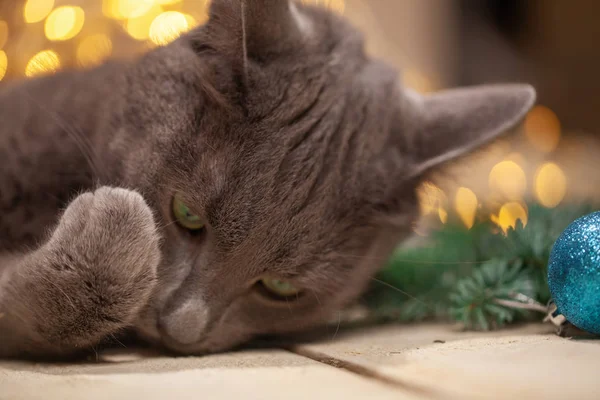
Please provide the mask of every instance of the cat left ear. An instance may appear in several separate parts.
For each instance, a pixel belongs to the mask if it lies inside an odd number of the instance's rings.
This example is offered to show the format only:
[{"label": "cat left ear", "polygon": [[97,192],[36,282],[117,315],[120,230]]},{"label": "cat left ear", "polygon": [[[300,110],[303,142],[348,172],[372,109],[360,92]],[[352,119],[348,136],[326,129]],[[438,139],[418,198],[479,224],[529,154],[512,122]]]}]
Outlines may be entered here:
[{"label": "cat left ear", "polygon": [[448,90],[429,95],[423,96],[412,93],[407,96],[407,100],[416,115],[416,124],[411,131],[409,139],[416,152],[416,162],[413,175],[419,175],[439,165],[464,155],[489,142],[518,124],[534,104],[537,94],[531,85],[486,85],[467,88]]},{"label": "cat left ear", "polygon": [[212,0],[210,10],[210,17],[207,25],[214,32],[213,36],[227,42],[232,51],[237,52],[239,56],[245,56],[251,58],[264,58],[270,54],[294,48],[302,40],[301,16],[294,2],[289,0]]}]

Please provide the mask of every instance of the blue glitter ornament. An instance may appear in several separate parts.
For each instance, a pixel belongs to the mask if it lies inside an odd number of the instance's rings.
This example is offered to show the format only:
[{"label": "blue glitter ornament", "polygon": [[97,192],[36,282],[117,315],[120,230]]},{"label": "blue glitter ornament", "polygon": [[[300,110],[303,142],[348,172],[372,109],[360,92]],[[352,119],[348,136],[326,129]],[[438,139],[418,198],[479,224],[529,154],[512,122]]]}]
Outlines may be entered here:
[{"label": "blue glitter ornament", "polygon": [[576,220],[563,232],[554,245],[551,252],[548,269],[548,281],[551,294],[559,312],[572,324],[578,328],[593,334],[600,334],[600,212],[595,212]]}]

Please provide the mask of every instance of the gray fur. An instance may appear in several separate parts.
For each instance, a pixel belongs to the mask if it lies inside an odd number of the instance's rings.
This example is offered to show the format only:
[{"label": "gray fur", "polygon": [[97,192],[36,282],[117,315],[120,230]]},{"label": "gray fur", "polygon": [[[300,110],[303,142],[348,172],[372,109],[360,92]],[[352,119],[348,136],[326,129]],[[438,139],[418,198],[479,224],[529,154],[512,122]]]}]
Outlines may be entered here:
[{"label": "gray fur", "polygon": [[[213,0],[210,22],[187,35],[128,64],[110,63],[88,71],[70,71],[3,87],[0,96],[0,300],[0,356],[50,356],[74,354],[130,327],[145,339],[180,352],[196,354],[224,350],[262,334],[284,334],[312,327],[358,296],[417,216],[415,189],[428,171],[489,141],[522,118],[533,102],[536,94],[528,85],[478,87],[423,97],[403,89],[394,70],[364,54],[361,35],[339,17],[325,11],[282,0]],[[172,221],[171,204],[174,192],[180,192],[194,212],[204,217],[208,225],[202,235],[191,235]],[[305,292],[293,301],[276,301],[263,295],[254,282],[266,275],[291,280]]]}]

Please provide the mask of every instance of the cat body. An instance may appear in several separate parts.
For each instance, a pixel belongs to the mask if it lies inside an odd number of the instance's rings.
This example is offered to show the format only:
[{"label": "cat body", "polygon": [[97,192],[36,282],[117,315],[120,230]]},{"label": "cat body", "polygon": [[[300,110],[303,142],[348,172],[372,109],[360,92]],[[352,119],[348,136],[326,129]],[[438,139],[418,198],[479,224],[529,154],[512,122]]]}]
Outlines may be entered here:
[{"label": "cat body", "polygon": [[129,328],[148,341],[185,354],[199,354],[224,350],[262,334],[283,334],[313,327],[357,297],[417,217],[416,188],[427,172],[486,143],[516,123],[532,105],[536,94],[528,85],[489,86],[449,91],[424,97],[403,89],[394,70],[364,54],[362,36],[338,15],[285,0],[213,0],[208,24],[131,62],[108,63],[92,70],[70,71],[0,87],[0,356],[61,356],[81,352]]}]

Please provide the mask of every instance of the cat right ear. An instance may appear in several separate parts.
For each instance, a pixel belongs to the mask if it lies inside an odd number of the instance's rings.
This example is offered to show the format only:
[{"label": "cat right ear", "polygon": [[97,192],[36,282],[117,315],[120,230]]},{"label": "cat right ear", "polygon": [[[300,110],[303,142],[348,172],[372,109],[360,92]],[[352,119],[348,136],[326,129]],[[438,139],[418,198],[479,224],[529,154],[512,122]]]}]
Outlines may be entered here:
[{"label": "cat right ear", "polygon": [[293,49],[303,38],[303,26],[307,24],[303,19],[294,2],[289,0],[212,0],[210,8],[209,21],[206,26],[207,30],[212,38],[222,50],[227,49],[232,56],[261,60],[272,54]]},{"label": "cat right ear", "polygon": [[414,126],[410,127],[407,139],[411,144],[412,154],[415,160],[412,175],[420,175],[433,168],[464,155],[490,142],[519,123],[534,104],[536,97],[536,92],[532,86],[524,84],[507,84],[503,85],[486,85],[447,90],[423,96],[411,92],[406,98],[412,110]]}]

